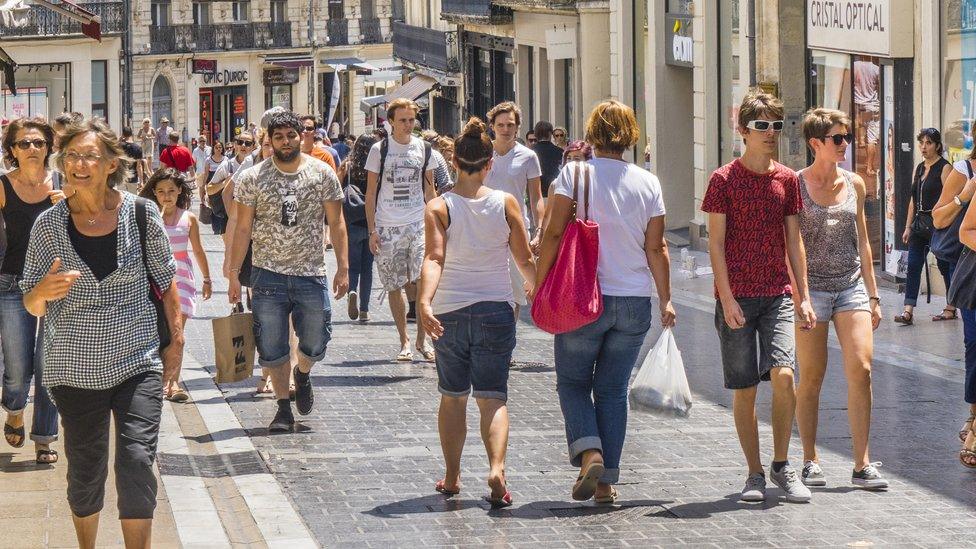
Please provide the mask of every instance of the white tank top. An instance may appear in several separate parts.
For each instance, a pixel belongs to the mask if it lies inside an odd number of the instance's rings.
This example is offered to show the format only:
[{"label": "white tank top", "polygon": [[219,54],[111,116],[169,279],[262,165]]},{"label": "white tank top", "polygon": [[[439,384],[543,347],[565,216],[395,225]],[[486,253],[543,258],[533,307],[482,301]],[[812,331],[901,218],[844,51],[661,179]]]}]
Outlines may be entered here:
[{"label": "white tank top", "polygon": [[445,314],[481,302],[506,302],[515,305],[509,270],[510,247],[509,243],[510,231],[505,212],[505,191],[494,190],[480,199],[469,199],[450,192],[442,195],[448,207],[449,221],[443,270],[432,304],[433,314]]}]

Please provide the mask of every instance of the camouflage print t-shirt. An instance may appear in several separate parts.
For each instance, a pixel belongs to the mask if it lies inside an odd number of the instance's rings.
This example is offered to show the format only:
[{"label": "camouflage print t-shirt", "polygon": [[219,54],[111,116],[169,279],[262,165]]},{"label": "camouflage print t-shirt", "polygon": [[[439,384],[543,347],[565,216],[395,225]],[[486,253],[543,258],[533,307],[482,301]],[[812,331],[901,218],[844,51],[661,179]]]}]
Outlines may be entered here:
[{"label": "camouflage print t-shirt", "polygon": [[326,276],[325,257],[326,242],[324,235],[325,220],[324,201],[342,201],[343,194],[335,172],[326,164],[303,153],[301,166],[295,174],[280,171],[272,158],[241,173],[234,190],[235,200],[256,210],[252,233],[254,266],[281,274],[295,276]]}]

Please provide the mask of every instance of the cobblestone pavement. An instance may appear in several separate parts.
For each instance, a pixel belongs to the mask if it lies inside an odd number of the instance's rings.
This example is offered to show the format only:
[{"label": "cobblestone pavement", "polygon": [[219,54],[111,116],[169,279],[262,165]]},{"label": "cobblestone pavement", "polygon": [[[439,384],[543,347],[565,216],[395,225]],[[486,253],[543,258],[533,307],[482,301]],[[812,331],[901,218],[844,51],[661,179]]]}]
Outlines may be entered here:
[{"label": "cobblestone pavement", "polygon": [[[667,420],[632,412],[622,466],[619,504],[610,508],[572,502],[569,492],[577,471],[568,465],[562,420],[556,396],[551,337],[522,321],[510,384],[511,435],[506,472],[516,505],[493,512],[483,500],[487,462],[477,431],[476,407],[470,403],[468,444],[463,460],[463,494],[449,499],[432,490],[443,469],[436,426],[437,395],[434,365],[418,362],[403,366],[390,362],[398,348],[387,304],[370,303],[374,321],[364,326],[347,319],[344,300],[334,304],[334,338],[325,360],[312,373],[317,396],[313,414],[300,418],[301,433],[269,437],[265,429],[275,410],[271,399],[253,397],[254,380],[222,387],[236,415],[318,542],[325,547],[497,546],[598,547],[700,546],[704,547],[897,546],[959,547],[976,545],[976,474],[958,464],[956,431],[962,418],[961,325],[919,326],[917,331],[940,330],[927,342],[915,332],[884,330],[878,335],[879,359],[875,362],[872,455],[893,484],[886,494],[855,490],[850,484],[850,443],[846,414],[846,388],[835,347],[823,391],[820,428],[821,458],[829,486],[815,490],[812,504],[788,504],[775,487],[764,505],[737,502],[745,467],[731,420],[731,394],[724,389],[706,282],[676,279],[679,322],[676,334],[696,400],[692,418]],[[214,363],[207,316],[190,322],[188,352],[203,365]],[[768,386],[760,391],[761,434],[765,460],[771,451]],[[225,283],[219,281],[214,299],[201,309],[208,316],[226,314]],[[214,236],[205,237],[213,272],[219,272],[220,245]],[[790,453],[795,466],[803,456],[796,435]],[[893,292],[883,294],[887,308],[898,302]]]}]

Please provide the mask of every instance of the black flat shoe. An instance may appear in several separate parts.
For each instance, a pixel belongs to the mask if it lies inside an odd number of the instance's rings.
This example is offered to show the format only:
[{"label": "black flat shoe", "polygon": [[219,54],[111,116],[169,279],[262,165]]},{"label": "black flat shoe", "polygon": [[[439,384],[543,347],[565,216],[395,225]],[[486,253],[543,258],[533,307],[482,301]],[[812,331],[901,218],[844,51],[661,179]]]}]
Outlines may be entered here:
[{"label": "black flat shoe", "polygon": [[294,370],[295,386],[295,401],[298,412],[302,415],[307,415],[311,412],[314,402],[314,398],[312,385],[310,377],[310,373],[306,374],[301,373],[296,365]]},{"label": "black flat shoe", "polygon": [[286,413],[284,410],[279,409],[271,423],[269,424],[268,431],[270,433],[289,433],[294,431],[295,420],[290,411]]}]

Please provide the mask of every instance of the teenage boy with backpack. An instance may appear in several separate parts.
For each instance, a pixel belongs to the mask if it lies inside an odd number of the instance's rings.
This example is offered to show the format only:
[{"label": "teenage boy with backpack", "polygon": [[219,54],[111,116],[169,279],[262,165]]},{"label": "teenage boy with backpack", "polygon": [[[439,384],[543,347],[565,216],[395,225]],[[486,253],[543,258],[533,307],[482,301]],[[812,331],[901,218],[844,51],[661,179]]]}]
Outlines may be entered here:
[{"label": "teenage boy with backpack", "polygon": [[[701,209],[708,213],[709,251],[715,277],[716,299],[715,325],[719,335],[726,388],[733,390],[733,413],[739,440],[748,465],[748,476],[740,497],[744,501],[765,501],[766,482],[760,455],[755,399],[760,381],[770,381],[772,388],[772,419],[774,454],[770,470],[770,479],[785,492],[789,502],[808,502],[812,495],[788,460],[788,451],[795,411],[795,349],[794,316],[803,329],[810,329],[817,324],[807,288],[806,256],[800,233],[798,214],[802,208],[799,180],[795,172],[774,160],[784,122],[783,103],[774,96],[755,90],[745,96],[738,114],[738,124],[746,149],[742,157],[713,172]],[[790,268],[794,276],[795,287],[791,286]]]},{"label": "teenage boy with backpack", "polygon": [[[367,177],[366,210],[370,249],[375,256],[378,275],[385,291],[389,293],[390,308],[399,334],[400,350],[396,357],[396,361],[409,362],[414,359],[407,333],[407,310],[404,290],[413,295],[406,296],[412,301],[416,299],[416,283],[420,277],[424,256],[424,218],[426,202],[435,197],[433,167],[430,145],[412,134],[419,108],[414,101],[399,98],[388,105],[387,114],[392,130],[390,137],[382,139],[372,147],[366,162]],[[426,341],[422,325],[417,324],[416,349],[425,360],[434,360],[434,350]]]}]

